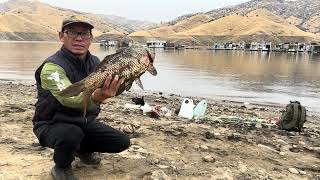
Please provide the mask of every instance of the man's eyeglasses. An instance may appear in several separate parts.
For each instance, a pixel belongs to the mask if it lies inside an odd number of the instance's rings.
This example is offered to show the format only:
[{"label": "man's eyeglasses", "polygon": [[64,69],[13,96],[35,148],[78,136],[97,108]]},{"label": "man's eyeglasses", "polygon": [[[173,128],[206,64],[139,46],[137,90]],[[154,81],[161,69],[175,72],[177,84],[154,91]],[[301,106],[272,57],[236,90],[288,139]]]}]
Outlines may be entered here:
[{"label": "man's eyeglasses", "polygon": [[92,36],[90,32],[79,32],[67,30],[63,32],[65,33],[69,36],[68,37],[75,39],[79,36],[77,35],[80,35],[82,39],[90,39]]}]

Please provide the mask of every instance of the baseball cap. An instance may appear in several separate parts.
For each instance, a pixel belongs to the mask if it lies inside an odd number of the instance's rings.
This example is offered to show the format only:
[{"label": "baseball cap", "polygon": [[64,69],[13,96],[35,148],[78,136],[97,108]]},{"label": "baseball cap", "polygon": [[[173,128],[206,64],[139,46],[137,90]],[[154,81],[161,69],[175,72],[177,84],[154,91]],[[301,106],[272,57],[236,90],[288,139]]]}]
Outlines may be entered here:
[{"label": "baseball cap", "polygon": [[81,23],[86,25],[91,29],[92,29],[95,27],[89,22],[90,21],[83,16],[77,15],[72,15],[67,17],[63,20],[61,30],[63,30],[66,26],[76,23]]}]

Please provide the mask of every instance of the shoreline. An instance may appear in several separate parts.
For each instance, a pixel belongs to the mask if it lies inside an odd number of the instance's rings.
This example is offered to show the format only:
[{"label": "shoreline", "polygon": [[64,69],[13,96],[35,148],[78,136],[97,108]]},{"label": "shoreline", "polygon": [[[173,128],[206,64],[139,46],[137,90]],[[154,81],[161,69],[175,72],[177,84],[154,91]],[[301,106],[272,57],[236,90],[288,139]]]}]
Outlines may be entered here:
[{"label": "shoreline", "polygon": [[[140,90],[130,90],[126,92],[128,93],[132,93],[137,95],[141,94],[145,95],[149,95],[160,94],[167,97],[171,96],[183,98],[190,98],[194,100],[198,100],[199,101],[205,99],[212,102],[223,103],[227,103],[240,105],[259,106],[264,107],[268,107],[280,109],[285,109],[286,104],[277,103],[269,102],[260,102],[256,101],[254,102],[240,101],[234,100],[237,98],[231,98],[233,97],[226,98],[219,96],[210,97],[198,96],[186,96],[179,94],[169,92],[155,91],[148,90],[144,91]],[[10,84],[26,86],[36,86],[34,81],[16,80],[4,79],[0,79],[0,85],[10,85]],[[308,114],[311,115],[320,116],[320,112],[308,110]],[[246,99],[246,97],[243,97],[239,96],[239,98]]]}]

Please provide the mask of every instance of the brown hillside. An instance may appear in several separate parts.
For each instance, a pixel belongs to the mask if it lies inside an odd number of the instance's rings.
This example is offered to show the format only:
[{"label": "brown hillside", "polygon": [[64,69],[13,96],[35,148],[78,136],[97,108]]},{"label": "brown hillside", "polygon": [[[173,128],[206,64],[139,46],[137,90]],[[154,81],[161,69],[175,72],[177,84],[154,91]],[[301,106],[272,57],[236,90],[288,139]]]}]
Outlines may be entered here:
[{"label": "brown hillside", "polygon": [[296,36],[311,37],[315,37],[315,34],[305,32],[292,25],[288,23],[282,18],[273,14],[266,10],[259,9],[253,11],[249,13],[245,16],[236,15],[232,15],[227,17],[221,18],[215,21],[208,23],[202,25],[185,32],[177,33],[176,35],[201,36],[244,36],[259,35],[282,36]]},{"label": "brown hillside", "polygon": [[189,19],[199,15],[198,13],[183,15],[171,21],[163,26],[167,30],[165,35],[160,33],[164,32],[162,28],[152,29],[146,32],[141,32],[130,34],[131,36],[133,35],[142,36],[148,34],[147,38],[154,37],[159,37],[166,40],[178,42],[180,41],[195,44],[193,45],[209,44],[213,41],[237,41],[241,40],[248,41],[278,41],[276,42],[291,41],[295,42],[298,41],[319,41],[320,21],[319,6],[320,8],[320,0],[309,1],[295,0],[253,0],[237,5],[213,10],[206,13],[205,14],[210,16],[209,21],[195,26],[169,35],[174,29],[171,29],[182,22],[188,22]]},{"label": "brown hillside", "polygon": [[[160,38],[169,41],[197,45],[207,45],[215,41],[238,41],[242,40],[247,41],[270,41],[274,42],[289,41],[303,41],[318,40],[319,36],[313,33],[307,32],[304,31],[295,26],[294,21],[299,21],[293,17],[286,19],[276,15],[265,9],[256,9],[244,15],[233,14],[229,16],[223,17],[213,21],[210,17],[207,18],[200,23],[197,18],[206,17],[203,14],[190,17],[178,22],[174,25],[170,26],[166,25],[166,26],[146,31],[142,31],[130,34],[130,36],[141,39]],[[177,30],[179,26],[180,30]]]},{"label": "brown hillside", "polygon": [[161,37],[171,35],[175,33],[182,32],[198,26],[208,22],[212,20],[213,19],[209,16],[205,14],[199,14],[186,19],[185,19],[179,22],[174,25],[168,25],[154,29],[146,31],[138,31],[130,34],[129,36],[134,37],[142,36],[147,37]]},{"label": "brown hillside", "polygon": [[206,13],[214,18],[215,20],[224,17],[237,13],[240,15],[246,15],[247,13],[257,9],[265,9],[271,12],[276,15],[286,19],[294,17],[299,19],[295,25],[299,28],[305,31],[314,33],[314,26],[317,27],[319,26],[319,23],[310,24],[310,26],[304,26],[305,23],[311,20],[311,19],[320,15],[319,11],[320,7],[320,0],[250,0],[250,1],[234,6],[217,9],[215,9]]},{"label": "brown hillside", "polygon": [[291,16],[287,18],[286,21],[287,23],[297,26],[301,24],[303,20],[299,18],[292,16]]},{"label": "brown hillside", "polygon": [[99,36],[103,34],[118,35],[124,36],[129,33],[119,27],[117,27],[98,16],[93,14],[83,13],[71,10],[63,9],[51,6],[37,1],[16,0],[12,0],[5,3],[0,4],[0,40],[48,40],[50,41],[54,40],[58,40],[57,33],[60,29],[63,18],[72,14],[76,14],[80,15],[85,16],[92,22],[95,27],[93,31],[94,36]]},{"label": "brown hillside", "polygon": [[302,25],[302,27],[310,30],[310,32],[318,32],[319,34],[320,30],[320,15],[318,16],[314,16],[312,17]]},{"label": "brown hillside", "polygon": [[[184,42],[192,42],[196,44],[200,44],[209,43],[213,40],[220,40],[225,41],[232,40],[237,41],[242,40],[249,41],[253,40],[284,41],[302,41],[315,39],[319,39],[319,37],[312,33],[306,32],[296,27],[292,22],[288,22],[288,20],[276,15],[265,9],[257,9],[242,15],[233,14],[229,16],[223,17],[213,21],[209,18],[205,19],[204,23],[195,25],[185,26],[178,31],[177,32],[177,27],[183,27],[182,24],[192,24],[196,21],[191,21],[195,17],[190,17],[179,22],[172,26],[167,26],[143,32],[137,32],[129,35],[132,36],[159,37],[171,41],[175,41],[183,39]],[[206,17],[202,13],[201,17]]]}]

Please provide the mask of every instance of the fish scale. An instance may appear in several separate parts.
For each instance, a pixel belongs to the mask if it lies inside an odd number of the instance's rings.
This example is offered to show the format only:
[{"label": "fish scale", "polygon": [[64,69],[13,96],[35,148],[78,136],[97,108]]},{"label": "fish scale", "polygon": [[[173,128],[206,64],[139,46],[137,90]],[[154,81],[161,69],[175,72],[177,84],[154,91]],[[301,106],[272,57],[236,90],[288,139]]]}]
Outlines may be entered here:
[{"label": "fish scale", "polygon": [[141,83],[140,76],[147,71],[156,76],[157,72],[153,65],[154,59],[154,54],[151,54],[148,49],[140,48],[133,48],[132,47],[119,49],[115,54],[108,55],[101,61],[96,70],[84,79],[80,81],[73,84],[62,91],[60,93],[61,96],[70,97],[78,95],[83,91],[83,97],[84,115],[85,117],[87,104],[93,92],[97,89],[102,87],[106,79],[109,75],[113,76],[118,75],[119,77],[124,79],[124,83],[120,85],[120,86],[116,94],[117,95],[121,94],[124,90],[128,90],[131,88],[133,81],[136,81],[139,86],[143,88]]}]

